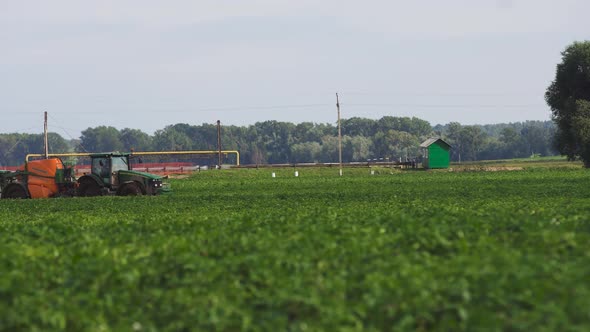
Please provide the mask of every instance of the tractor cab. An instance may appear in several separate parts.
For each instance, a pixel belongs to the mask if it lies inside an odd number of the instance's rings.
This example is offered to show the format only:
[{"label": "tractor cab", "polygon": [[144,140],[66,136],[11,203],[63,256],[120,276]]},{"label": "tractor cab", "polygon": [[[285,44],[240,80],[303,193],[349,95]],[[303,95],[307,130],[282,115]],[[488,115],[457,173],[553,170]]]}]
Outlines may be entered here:
[{"label": "tractor cab", "polygon": [[129,163],[129,155],[100,155],[91,155],[91,173],[100,179],[106,184],[114,185],[118,185],[118,178],[116,175],[122,170],[130,170]]}]

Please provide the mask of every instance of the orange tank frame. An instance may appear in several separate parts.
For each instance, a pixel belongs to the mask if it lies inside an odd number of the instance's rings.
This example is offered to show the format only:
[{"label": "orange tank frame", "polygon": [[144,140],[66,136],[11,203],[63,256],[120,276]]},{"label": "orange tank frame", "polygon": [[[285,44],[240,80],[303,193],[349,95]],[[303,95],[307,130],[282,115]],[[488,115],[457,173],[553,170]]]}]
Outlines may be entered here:
[{"label": "orange tank frame", "polygon": [[59,183],[63,183],[63,173],[65,168],[61,160],[56,158],[50,159],[29,161],[18,170],[24,171],[27,178],[26,183],[31,198],[47,198],[52,197],[60,193],[60,187]]}]

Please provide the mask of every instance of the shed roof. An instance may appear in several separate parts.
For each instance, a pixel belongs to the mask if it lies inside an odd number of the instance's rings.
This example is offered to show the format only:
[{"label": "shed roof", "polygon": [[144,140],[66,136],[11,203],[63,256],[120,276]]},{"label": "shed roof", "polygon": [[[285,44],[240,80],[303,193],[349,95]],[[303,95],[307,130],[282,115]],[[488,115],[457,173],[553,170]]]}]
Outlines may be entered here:
[{"label": "shed roof", "polygon": [[440,138],[429,138],[421,144],[420,143],[420,147],[426,148],[427,147],[438,141],[440,141],[450,147],[452,147],[451,145],[442,139]]}]

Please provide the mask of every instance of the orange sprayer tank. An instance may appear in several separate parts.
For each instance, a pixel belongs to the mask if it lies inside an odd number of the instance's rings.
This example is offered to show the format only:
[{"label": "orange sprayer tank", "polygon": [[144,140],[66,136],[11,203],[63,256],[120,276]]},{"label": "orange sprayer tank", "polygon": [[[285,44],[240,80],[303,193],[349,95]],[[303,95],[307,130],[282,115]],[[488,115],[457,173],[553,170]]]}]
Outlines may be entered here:
[{"label": "orange sprayer tank", "polygon": [[26,170],[28,173],[28,188],[31,198],[47,198],[56,195],[59,191],[58,185],[56,180],[56,176],[60,170],[63,172],[64,166],[60,159],[48,159],[44,160],[37,160],[29,162],[25,165]]}]

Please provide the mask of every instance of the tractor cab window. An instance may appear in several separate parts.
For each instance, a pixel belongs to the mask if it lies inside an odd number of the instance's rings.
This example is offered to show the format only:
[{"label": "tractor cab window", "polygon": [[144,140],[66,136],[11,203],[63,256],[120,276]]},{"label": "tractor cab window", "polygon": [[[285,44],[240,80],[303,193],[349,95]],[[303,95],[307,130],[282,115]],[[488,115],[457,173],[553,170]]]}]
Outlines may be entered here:
[{"label": "tractor cab window", "polygon": [[109,172],[110,166],[109,159],[105,157],[106,158],[94,158],[92,161],[92,174],[94,174],[102,178],[109,177],[110,175],[110,170]]},{"label": "tractor cab window", "polygon": [[127,170],[129,169],[126,158],[124,157],[113,157],[112,160],[112,172],[117,172],[120,170]]}]

